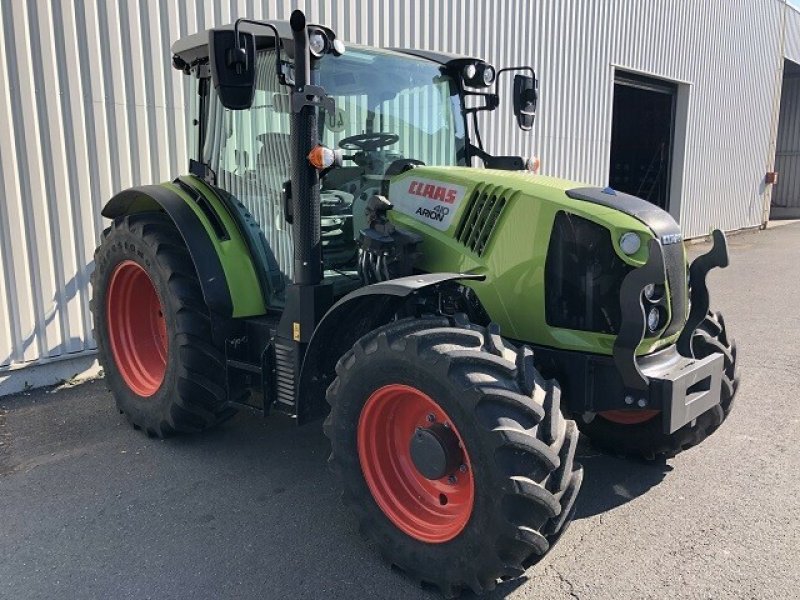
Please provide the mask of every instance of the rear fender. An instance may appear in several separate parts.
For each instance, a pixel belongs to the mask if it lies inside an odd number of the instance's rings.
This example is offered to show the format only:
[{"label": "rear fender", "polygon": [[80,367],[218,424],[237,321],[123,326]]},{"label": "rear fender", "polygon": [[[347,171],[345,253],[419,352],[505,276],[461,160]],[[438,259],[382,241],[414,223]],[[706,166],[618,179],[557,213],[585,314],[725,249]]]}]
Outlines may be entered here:
[{"label": "rear fender", "polygon": [[216,196],[199,186],[190,185],[192,178],[184,178],[171,183],[133,187],[118,193],[109,200],[101,212],[104,217],[114,219],[131,214],[153,211],[164,211],[177,227],[193,261],[205,301],[211,312],[225,318],[256,316],[266,313],[265,295],[251,255],[233,219]]},{"label": "rear fender", "polygon": [[439,285],[460,280],[484,280],[484,275],[449,273],[433,273],[400,278],[374,284],[357,289],[340,300],[326,313],[315,330],[306,350],[300,374],[297,397],[297,413],[299,423],[309,422],[325,413],[325,391],[335,377],[335,364],[355,343],[358,339],[380,326],[390,322],[412,297],[426,291],[432,291]]}]

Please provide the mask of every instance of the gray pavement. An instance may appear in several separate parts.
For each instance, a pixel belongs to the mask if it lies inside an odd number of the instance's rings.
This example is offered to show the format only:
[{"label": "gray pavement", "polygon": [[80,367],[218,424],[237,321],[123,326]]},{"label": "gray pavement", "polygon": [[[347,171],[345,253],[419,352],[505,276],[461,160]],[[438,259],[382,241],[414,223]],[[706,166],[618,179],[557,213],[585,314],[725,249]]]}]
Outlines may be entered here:
[{"label": "gray pavement", "polygon": [[[353,522],[340,503],[325,465],[329,448],[317,424],[296,430],[288,422],[241,415],[214,432],[164,441],[152,440],[131,429],[116,411],[102,381],[0,399],[0,599],[59,598],[438,598],[389,569],[357,535]],[[733,415],[712,439],[666,463],[646,464],[599,455],[584,443],[580,452],[587,476],[574,522],[559,545],[523,579],[504,584],[490,597],[539,599],[744,598],[800,598],[800,411],[798,407],[798,300],[800,296],[800,223],[731,238],[732,267],[710,275],[715,308],[722,310],[738,342],[743,380]]]}]

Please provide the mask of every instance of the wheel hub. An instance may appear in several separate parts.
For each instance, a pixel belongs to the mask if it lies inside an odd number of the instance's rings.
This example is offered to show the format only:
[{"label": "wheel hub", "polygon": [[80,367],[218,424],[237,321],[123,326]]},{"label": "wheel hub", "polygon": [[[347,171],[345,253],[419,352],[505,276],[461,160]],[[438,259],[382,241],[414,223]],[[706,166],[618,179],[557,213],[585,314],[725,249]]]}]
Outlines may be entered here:
[{"label": "wheel hub", "polygon": [[410,454],[414,465],[418,472],[429,480],[438,480],[455,471],[461,463],[461,452],[457,438],[450,428],[442,424],[436,423],[430,427],[416,430],[410,441]]}]

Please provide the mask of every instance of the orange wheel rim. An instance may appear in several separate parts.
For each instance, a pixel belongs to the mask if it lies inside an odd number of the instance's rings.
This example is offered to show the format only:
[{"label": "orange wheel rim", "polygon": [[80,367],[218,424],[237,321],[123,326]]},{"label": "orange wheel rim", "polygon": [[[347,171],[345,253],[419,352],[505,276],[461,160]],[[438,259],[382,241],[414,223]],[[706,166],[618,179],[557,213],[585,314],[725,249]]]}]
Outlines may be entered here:
[{"label": "orange wheel rim", "polygon": [[168,346],[166,327],[162,306],[150,277],[142,266],[131,260],[126,260],[116,266],[109,281],[106,297],[107,328],[112,355],[120,374],[129,388],[139,396],[150,397],[158,390],[163,381],[166,369]]},{"label": "orange wheel rim", "polygon": [[[462,437],[445,411],[425,393],[411,386],[391,384],[374,391],[364,405],[358,423],[357,441],[360,464],[368,487],[377,504],[394,525],[412,538],[429,543],[444,543],[456,537],[469,522],[474,503],[474,481],[471,464]],[[458,466],[439,479],[428,479],[419,471],[412,458],[410,444],[413,436],[437,423],[444,426],[455,436],[460,453]]]},{"label": "orange wheel rim", "polygon": [[643,423],[652,420],[661,412],[657,410],[612,410],[598,413],[603,418],[614,423],[625,425],[633,425]]}]

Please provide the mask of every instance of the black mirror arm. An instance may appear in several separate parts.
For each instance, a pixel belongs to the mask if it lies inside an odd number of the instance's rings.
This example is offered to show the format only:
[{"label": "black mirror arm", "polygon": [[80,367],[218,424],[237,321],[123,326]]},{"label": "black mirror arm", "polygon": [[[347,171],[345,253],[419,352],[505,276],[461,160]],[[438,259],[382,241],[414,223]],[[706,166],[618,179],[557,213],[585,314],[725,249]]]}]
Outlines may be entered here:
[{"label": "black mirror arm", "polygon": [[500,75],[504,73],[511,72],[526,71],[530,73],[531,76],[535,81],[536,77],[535,72],[532,67],[528,66],[522,66],[520,67],[508,67],[498,70],[496,75],[495,82],[495,95],[499,97],[499,87]]},{"label": "black mirror arm", "polygon": [[282,85],[286,85],[285,75],[282,71],[281,67],[282,63],[281,54],[281,39],[278,31],[276,27],[270,23],[246,18],[238,18],[234,25],[234,32],[237,45],[237,50],[238,58],[229,56],[229,66],[238,65],[246,65],[246,51],[241,45],[241,40],[239,34],[240,23],[245,23],[268,28],[273,32],[275,40],[277,77]]}]

